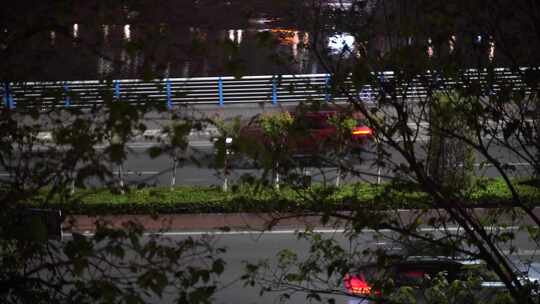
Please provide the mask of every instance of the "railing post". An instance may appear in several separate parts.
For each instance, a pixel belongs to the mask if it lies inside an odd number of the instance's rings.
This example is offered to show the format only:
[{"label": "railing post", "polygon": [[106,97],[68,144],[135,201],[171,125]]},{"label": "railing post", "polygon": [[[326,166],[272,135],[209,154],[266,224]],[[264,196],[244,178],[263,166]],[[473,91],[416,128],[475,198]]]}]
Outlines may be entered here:
[{"label": "railing post", "polygon": [[10,91],[9,97],[10,105],[10,109],[15,109],[16,105],[16,103],[14,99],[13,94],[12,95]]},{"label": "railing post", "polygon": [[385,98],[387,94],[386,80],[387,80],[384,74],[384,72],[380,72],[378,73],[379,75],[378,77],[379,81],[379,85],[383,98]]},{"label": "railing post", "polygon": [[171,83],[169,77],[166,81],[166,91],[167,103],[167,107],[169,110],[172,109],[172,96]]},{"label": "railing post", "polygon": [[272,104],[275,105],[277,104],[277,98],[278,100],[277,92],[277,88],[276,79],[274,76],[272,79]]},{"label": "railing post", "polygon": [[119,80],[115,80],[114,87],[114,93],[115,99],[120,99],[120,93],[121,95],[120,88],[120,84]]},{"label": "railing post", "polygon": [[223,86],[222,77],[219,77],[218,80],[218,91],[219,101],[219,105],[222,106],[224,105]]},{"label": "railing post", "polygon": [[326,102],[330,102],[331,97],[330,90],[330,74],[328,74],[326,75],[325,84],[325,91],[326,95],[325,96],[325,100]]},{"label": "railing post", "polygon": [[3,94],[4,106],[8,108],[9,108],[9,97],[8,86],[9,86],[8,82],[4,82],[3,85]]},{"label": "railing post", "polygon": [[70,107],[71,105],[71,100],[69,94],[69,86],[66,82],[64,85],[64,91],[66,95],[65,102],[65,107]]},{"label": "railing post", "polygon": [[5,106],[9,109],[15,109],[15,105],[16,105],[12,95],[9,82],[5,81],[7,82],[4,82],[4,98]]},{"label": "railing post", "polygon": [[360,100],[361,101],[365,103],[373,103],[373,100],[372,91],[371,87],[367,85],[363,85],[358,93],[358,97]]}]

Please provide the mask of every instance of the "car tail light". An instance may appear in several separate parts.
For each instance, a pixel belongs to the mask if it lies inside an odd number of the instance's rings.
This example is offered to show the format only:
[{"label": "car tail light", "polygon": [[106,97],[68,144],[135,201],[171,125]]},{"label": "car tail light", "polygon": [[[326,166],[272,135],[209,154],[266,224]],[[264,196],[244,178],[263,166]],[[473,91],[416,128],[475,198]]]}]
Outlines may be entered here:
[{"label": "car tail light", "polygon": [[366,126],[359,126],[361,127],[356,127],[352,129],[352,135],[357,136],[371,136],[373,133],[372,129]]},{"label": "car tail light", "polygon": [[366,295],[366,296],[371,294],[371,287],[365,279],[363,275],[355,276],[357,275],[349,275],[347,274],[344,279],[344,284],[346,289],[351,293],[357,295]]}]

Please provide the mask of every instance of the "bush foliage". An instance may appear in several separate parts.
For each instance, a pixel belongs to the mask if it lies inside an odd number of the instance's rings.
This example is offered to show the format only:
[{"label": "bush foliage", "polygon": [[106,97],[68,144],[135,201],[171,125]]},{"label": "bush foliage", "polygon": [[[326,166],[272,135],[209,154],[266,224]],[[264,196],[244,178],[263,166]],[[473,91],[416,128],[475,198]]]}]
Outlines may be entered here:
[{"label": "bush foliage", "polygon": [[[165,187],[150,187],[139,189],[132,189],[123,194],[112,191],[106,188],[78,190],[73,196],[55,199],[56,203],[50,203],[44,207],[39,196],[26,201],[27,206],[60,209],[67,214],[87,214],[91,215],[118,214],[154,214],[259,212],[272,211],[291,212],[304,210],[323,211],[330,207],[345,211],[364,208],[377,209],[387,209],[402,208],[421,209],[430,207],[429,196],[414,186],[387,184],[377,185],[365,183],[356,183],[337,188],[315,185],[307,189],[286,188],[276,191],[270,187],[262,188],[249,185],[237,186],[230,192],[225,193],[218,187],[197,187],[179,186],[172,189]],[[502,180],[492,179],[478,182],[474,189],[469,192],[467,204],[478,207],[494,207],[504,205],[511,206],[511,193]],[[540,200],[540,189],[534,185],[525,181],[517,183],[517,189],[524,199],[525,203],[536,205]]]}]

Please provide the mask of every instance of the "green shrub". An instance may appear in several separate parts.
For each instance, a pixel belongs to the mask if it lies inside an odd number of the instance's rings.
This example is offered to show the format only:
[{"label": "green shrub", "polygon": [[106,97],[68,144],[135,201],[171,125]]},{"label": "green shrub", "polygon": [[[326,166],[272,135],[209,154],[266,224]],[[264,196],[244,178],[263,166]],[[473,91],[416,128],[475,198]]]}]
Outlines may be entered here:
[{"label": "green shrub", "polygon": [[[316,184],[307,189],[296,189],[284,187],[278,191],[269,186],[241,185],[235,186],[231,192],[222,192],[218,187],[193,187],[181,186],[173,188],[163,187],[131,189],[124,194],[117,193],[106,188],[77,190],[74,195],[68,197],[59,195],[53,196],[45,203],[49,189],[45,189],[38,195],[27,201],[26,205],[34,207],[58,208],[69,214],[85,214],[92,215],[115,214],[149,214],[259,212],[277,211],[282,212],[340,210],[384,209],[407,208],[428,208],[432,205],[429,196],[412,185],[404,185],[388,184],[376,185],[365,183],[344,185],[339,188],[322,186]],[[512,196],[505,183],[499,179],[479,181],[465,203],[482,207],[497,206],[503,204],[511,204]],[[540,197],[540,189],[525,182],[518,181],[514,184],[524,203],[537,205]]]}]

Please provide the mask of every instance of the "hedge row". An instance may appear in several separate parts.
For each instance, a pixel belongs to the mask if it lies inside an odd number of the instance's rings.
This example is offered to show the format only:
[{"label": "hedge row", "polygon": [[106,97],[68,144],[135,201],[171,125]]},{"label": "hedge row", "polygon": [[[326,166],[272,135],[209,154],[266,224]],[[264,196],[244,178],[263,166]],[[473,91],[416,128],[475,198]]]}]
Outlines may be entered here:
[{"label": "hedge row", "polygon": [[[79,190],[73,195],[61,198],[57,197],[52,199],[53,203],[43,204],[44,194],[26,202],[28,206],[60,209],[69,214],[156,214],[179,213],[212,213],[286,211],[305,210],[305,209],[321,211],[328,208],[346,210],[361,208],[429,208],[432,204],[428,195],[408,185],[375,185],[360,183],[346,186],[338,189],[315,186],[309,189],[282,189],[278,192],[271,189],[248,186],[238,187],[232,191],[225,193],[215,187],[188,187],[184,186],[173,188],[153,188],[131,189],[123,194],[106,189],[89,189]],[[467,204],[486,207],[509,203],[512,196],[507,186],[500,180],[491,180],[481,184],[467,195]],[[540,192],[539,187],[516,181],[515,185],[525,204],[540,205]]]}]

